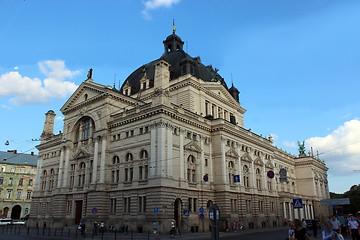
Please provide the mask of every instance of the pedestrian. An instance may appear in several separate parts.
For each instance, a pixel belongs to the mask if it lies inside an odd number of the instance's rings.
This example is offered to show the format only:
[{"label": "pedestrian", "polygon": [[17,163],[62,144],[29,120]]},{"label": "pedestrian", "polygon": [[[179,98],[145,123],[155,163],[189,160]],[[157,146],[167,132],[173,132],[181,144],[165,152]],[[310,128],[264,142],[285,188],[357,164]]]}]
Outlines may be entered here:
[{"label": "pedestrian", "polygon": [[155,220],[153,223],[153,233],[154,237],[156,237],[157,231],[157,223]]},{"label": "pedestrian", "polygon": [[103,234],[104,234],[105,229],[105,225],[103,219],[100,224],[100,233]]},{"label": "pedestrian", "polygon": [[302,228],[301,221],[299,219],[295,219],[294,222],[295,239],[293,240],[311,240],[308,234],[307,233],[305,228]]},{"label": "pedestrian", "polygon": [[335,232],[332,228],[332,223],[329,221],[328,220],[325,224],[325,228],[322,232],[322,240],[336,240],[337,238],[337,232]]},{"label": "pedestrian", "polygon": [[330,222],[332,226],[332,230],[333,230],[338,233],[341,233],[341,224],[339,220],[337,219],[336,215],[333,215],[330,220]]},{"label": "pedestrian", "polygon": [[232,228],[235,233],[236,227],[236,219],[235,221],[234,219]]},{"label": "pedestrian", "polygon": [[85,232],[86,228],[85,219],[81,219],[79,227],[81,232],[81,235],[85,235]]},{"label": "pedestrian", "polygon": [[302,228],[306,229],[307,228],[307,224],[305,220],[305,219],[302,219]]},{"label": "pedestrian", "polygon": [[93,235],[97,235],[98,233],[98,226],[99,226],[97,222],[98,221],[94,221],[93,231]]},{"label": "pedestrian", "polygon": [[172,220],[171,223],[171,228],[170,233],[172,237],[174,237],[176,233],[176,228],[175,230],[176,223],[175,225],[175,220]]},{"label": "pedestrian", "polygon": [[295,236],[295,233],[294,226],[293,222],[288,222],[289,227],[288,234],[288,239],[290,240],[294,240]]},{"label": "pedestrian", "polygon": [[349,232],[351,235],[352,236],[352,240],[360,240],[360,235],[359,235],[360,233],[359,226],[358,222],[354,220],[354,217],[351,213],[350,215],[350,219],[348,223],[349,228]]}]

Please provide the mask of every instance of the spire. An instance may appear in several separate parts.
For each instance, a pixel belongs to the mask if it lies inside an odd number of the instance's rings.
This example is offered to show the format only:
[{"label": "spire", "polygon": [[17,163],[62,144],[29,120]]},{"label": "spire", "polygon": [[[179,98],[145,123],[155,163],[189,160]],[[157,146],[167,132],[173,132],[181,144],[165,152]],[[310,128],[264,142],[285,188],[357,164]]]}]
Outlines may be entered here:
[{"label": "spire", "polygon": [[174,18],[173,20],[173,34],[175,34],[176,28],[175,30]]}]

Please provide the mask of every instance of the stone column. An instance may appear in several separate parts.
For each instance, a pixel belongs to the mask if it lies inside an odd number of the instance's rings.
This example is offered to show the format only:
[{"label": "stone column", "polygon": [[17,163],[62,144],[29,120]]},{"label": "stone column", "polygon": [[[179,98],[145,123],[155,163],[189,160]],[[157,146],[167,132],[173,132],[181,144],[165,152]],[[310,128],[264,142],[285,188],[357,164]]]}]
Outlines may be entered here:
[{"label": "stone column", "polygon": [[301,221],[304,217],[304,213],[303,208],[298,210],[300,211],[300,219]]},{"label": "stone column", "polygon": [[151,178],[155,177],[155,172],[156,168],[155,164],[156,158],[156,129],[155,124],[153,124],[151,125],[150,140],[150,166],[149,177]]},{"label": "stone column", "polygon": [[70,153],[70,149],[68,148],[66,148],[65,159],[64,173],[63,178],[63,188],[67,187],[67,185],[69,181],[68,182],[69,165]]},{"label": "stone column", "polygon": [[184,153],[184,129],[180,129],[180,134],[179,151],[180,157],[179,156],[180,165],[179,163],[180,169],[180,180],[185,180],[185,170]]},{"label": "stone column", "polygon": [[106,147],[106,143],[107,139],[106,136],[103,136],[102,139],[101,151],[100,168],[100,179],[99,183],[105,183],[105,169]]},{"label": "stone column", "polygon": [[286,218],[287,218],[286,208],[286,204],[284,200],[283,205],[284,220]]},{"label": "stone column", "polygon": [[173,135],[173,128],[172,126],[168,126],[167,131],[167,177],[173,177],[173,161],[174,163],[173,154]]},{"label": "stone column", "polygon": [[244,186],[242,175],[242,171],[241,158],[241,154],[240,145],[239,143],[237,147],[238,159],[238,163],[239,169],[238,173],[240,178],[240,186]]},{"label": "stone column", "polygon": [[[278,191],[277,188],[277,183],[275,177],[269,181],[274,182],[273,187],[274,185],[274,191]],[[271,156],[271,159],[272,165],[274,169],[273,170],[276,174],[277,171],[275,166],[275,162],[273,158]]]},{"label": "stone column", "polygon": [[264,158],[263,160],[264,164],[263,165],[263,182],[264,190],[267,190],[267,180],[266,169],[265,171],[266,168]]},{"label": "stone column", "polygon": [[64,156],[64,149],[61,149],[60,152],[60,157],[59,168],[58,177],[57,181],[58,179],[57,186],[59,188],[61,188],[61,184],[63,172],[63,168]]},{"label": "stone column", "polygon": [[316,217],[314,216],[313,205],[310,205],[310,210],[312,218]]},{"label": "stone column", "polygon": [[209,172],[210,170],[209,176],[209,180],[212,184],[214,178],[213,177],[214,173],[213,175],[213,168],[212,153],[212,141],[210,138],[209,147],[210,150],[209,151],[210,156],[209,157],[209,163],[208,161],[209,167]]},{"label": "stone column", "polygon": [[292,205],[290,201],[288,204],[289,210],[289,219],[293,220],[291,205]]},{"label": "stone column", "polygon": [[44,157],[40,156],[38,157],[37,166],[37,171],[34,185],[34,189],[35,191],[39,191],[40,189],[40,178],[42,166],[43,158]]},{"label": "stone column", "polygon": [[227,141],[223,138],[221,138],[221,157],[222,165],[221,163],[222,169],[223,179],[223,183],[226,184],[228,183],[227,178],[228,180],[227,175],[226,161],[225,152],[225,141]]},{"label": "stone column", "polygon": [[255,172],[254,165],[254,161],[252,158],[251,165],[250,176],[252,183],[251,182],[251,187],[253,188],[257,187],[255,185]]},{"label": "stone column", "polygon": [[166,158],[165,153],[165,145],[166,135],[165,124],[161,122],[158,124],[157,133],[157,171],[156,175],[160,177],[165,174],[165,162]]},{"label": "stone column", "polygon": [[200,182],[202,182],[202,179],[205,174],[205,163],[204,148],[204,136],[200,136],[200,140],[201,154],[201,171]]},{"label": "stone column", "polygon": [[97,176],[98,160],[98,155],[99,143],[99,139],[97,138],[95,138],[94,151],[93,161],[92,178],[92,182],[90,183],[95,184],[97,183]]}]

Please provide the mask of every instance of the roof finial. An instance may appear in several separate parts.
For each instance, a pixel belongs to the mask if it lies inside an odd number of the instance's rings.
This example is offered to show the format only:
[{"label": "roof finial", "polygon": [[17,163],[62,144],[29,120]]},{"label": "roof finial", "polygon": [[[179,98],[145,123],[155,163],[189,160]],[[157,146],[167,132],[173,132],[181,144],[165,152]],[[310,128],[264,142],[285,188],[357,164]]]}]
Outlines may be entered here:
[{"label": "roof finial", "polygon": [[173,20],[173,34],[175,34],[176,28],[175,30],[174,18]]},{"label": "roof finial", "polygon": [[233,87],[233,81],[232,72],[231,74],[231,81]]}]

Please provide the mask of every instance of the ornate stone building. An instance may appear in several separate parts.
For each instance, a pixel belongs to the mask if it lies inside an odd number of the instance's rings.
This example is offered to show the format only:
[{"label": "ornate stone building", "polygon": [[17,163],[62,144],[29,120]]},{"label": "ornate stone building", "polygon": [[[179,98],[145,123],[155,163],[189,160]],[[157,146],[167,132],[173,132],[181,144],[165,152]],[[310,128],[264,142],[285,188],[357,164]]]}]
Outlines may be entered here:
[{"label": "ornate stone building", "polygon": [[15,219],[19,219],[27,216],[30,212],[31,199],[33,194],[37,161],[38,156],[33,153],[29,154],[19,153],[15,149],[7,152],[0,151],[0,163],[1,167],[0,176],[0,215]]},{"label": "ornate stone building", "polygon": [[[183,41],[174,33],[163,41],[165,51],[161,58],[140,67],[127,78],[120,90],[94,82],[90,70],[87,79],[83,82],[60,110],[65,116],[63,133],[53,134],[54,111],[47,112],[39,151],[38,170],[35,193],[32,204],[31,225],[47,223],[55,227],[78,223],[84,217],[89,224],[95,220],[104,220],[107,225],[122,226],[127,222],[134,231],[151,231],[154,218],[158,221],[160,231],[168,232],[173,218],[180,228],[196,231],[209,231],[208,209],[214,202],[220,209],[220,228],[224,229],[226,224],[241,219],[246,228],[274,227],[283,224],[285,218],[309,218],[327,216],[330,210],[320,206],[320,199],[329,198],[327,182],[327,168],[323,162],[312,156],[297,157],[273,146],[271,139],[256,134],[244,128],[243,117],[246,111],[239,102],[239,91],[233,86],[228,88],[223,78],[210,66],[203,65],[199,57],[193,58],[183,51]],[[305,207],[301,210],[293,209],[292,200],[301,198]],[[280,179],[280,168],[288,174]],[[199,209],[204,209],[204,219]],[[189,210],[189,216],[185,216],[185,210]]]}]

